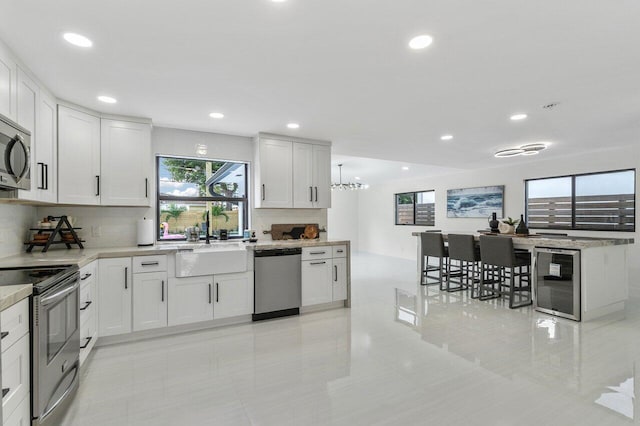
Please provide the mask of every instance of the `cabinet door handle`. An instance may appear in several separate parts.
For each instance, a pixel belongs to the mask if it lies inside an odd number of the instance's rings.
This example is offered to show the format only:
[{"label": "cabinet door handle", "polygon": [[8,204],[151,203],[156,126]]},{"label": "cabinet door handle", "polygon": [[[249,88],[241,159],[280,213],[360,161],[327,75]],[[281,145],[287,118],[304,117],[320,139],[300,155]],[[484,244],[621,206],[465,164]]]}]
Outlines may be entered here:
[{"label": "cabinet door handle", "polygon": [[5,332],[1,332],[1,338],[0,340],[3,339],[9,335],[9,332],[3,331]]},{"label": "cabinet door handle", "polygon": [[317,265],[326,264],[326,261],[321,261],[323,262],[312,262],[309,264],[313,265]]},{"label": "cabinet door handle", "polygon": [[262,201],[266,201],[265,200],[266,193],[265,184],[262,184]]},{"label": "cabinet door handle", "polygon": [[152,262],[141,262],[141,266],[158,266],[159,264],[159,262],[158,261],[154,261]]},{"label": "cabinet door handle", "polygon": [[163,279],[161,282],[161,301],[164,302],[165,296],[165,292],[164,287],[165,289],[165,282]]},{"label": "cabinet door handle", "polygon": [[84,306],[79,309],[81,311],[83,311],[87,309],[92,303],[92,301],[87,301]]},{"label": "cabinet door handle", "polygon": [[219,301],[219,285],[216,281],[216,303],[220,302]]},{"label": "cabinet door handle", "polygon": [[85,338],[87,339],[84,345],[80,346],[80,349],[85,349],[89,344],[92,339],[92,336]]},{"label": "cabinet door handle", "polygon": [[326,251],[322,251],[318,252],[310,252],[311,255],[317,255],[326,254]]},{"label": "cabinet door handle", "polygon": [[310,191],[310,202],[313,202],[313,187],[311,186],[309,187]]},{"label": "cabinet door handle", "polygon": [[85,274],[82,278],[81,276],[81,281],[83,281],[87,279],[93,275],[90,273]]},{"label": "cabinet door handle", "polygon": [[129,288],[128,287],[128,267],[125,267],[124,270],[124,279],[125,289]]},{"label": "cabinet door handle", "polygon": [[3,399],[5,395],[10,392],[10,388],[2,388],[2,397]]},{"label": "cabinet door handle", "polygon": [[45,185],[44,183],[45,188],[43,189],[47,190],[49,189],[48,182],[48,164],[44,164],[45,170],[44,176],[45,178]]},{"label": "cabinet door handle", "polygon": [[338,270],[337,265],[334,265],[334,282],[337,282],[338,280]]},{"label": "cabinet door handle", "polygon": [[100,176],[98,175],[95,176],[96,180],[96,196],[100,196]]},{"label": "cabinet door handle", "polygon": [[209,304],[213,303],[212,302],[212,297],[211,293],[212,289],[212,285],[210,284],[208,284],[209,292]]},{"label": "cabinet door handle", "polygon": [[337,253],[343,253],[343,250],[341,249],[336,250]]},{"label": "cabinet door handle", "polygon": [[37,163],[37,164],[40,168],[40,179],[41,185],[36,188],[39,189],[44,190],[45,188],[44,167],[44,163],[40,162]]},{"label": "cabinet door handle", "polygon": [[145,178],[145,198],[148,198],[148,178]]},{"label": "cabinet door handle", "polygon": [[315,190],[315,202],[318,202],[318,188],[316,185]]}]

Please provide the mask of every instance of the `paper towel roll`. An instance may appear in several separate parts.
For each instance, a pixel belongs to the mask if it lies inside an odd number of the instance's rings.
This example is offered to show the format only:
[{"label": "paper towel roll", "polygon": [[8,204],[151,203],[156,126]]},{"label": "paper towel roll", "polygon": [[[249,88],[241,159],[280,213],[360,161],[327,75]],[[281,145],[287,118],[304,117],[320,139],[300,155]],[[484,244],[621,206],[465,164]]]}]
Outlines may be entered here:
[{"label": "paper towel roll", "polygon": [[137,221],[137,240],[138,246],[152,246],[154,243],[154,221],[145,218]]}]

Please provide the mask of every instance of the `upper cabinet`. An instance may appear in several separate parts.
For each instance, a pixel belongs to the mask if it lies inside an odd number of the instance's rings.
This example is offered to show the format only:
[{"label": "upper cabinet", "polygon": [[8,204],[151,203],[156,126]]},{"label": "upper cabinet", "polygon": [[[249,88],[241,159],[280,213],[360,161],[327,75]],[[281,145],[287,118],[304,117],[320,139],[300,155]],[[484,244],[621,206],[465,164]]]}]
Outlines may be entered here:
[{"label": "upper cabinet", "polygon": [[115,206],[146,206],[150,204],[151,158],[151,128],[149,124],[101,119],[101,140],[100,144],[101,162],[101,183],[102,187],[101,204]]},{"label": "upper cabinet", "polygon": [[38,189],[42,176],[36,168],[36,157],[38,141],[37,128],[37,124],[39,104],[39,87],[19,66],[17,69],[17,103],[16,122],[31,133],[30,148],[30,177],[31,189],[28,191],[18,190],[18,198],[27,200],[38,201]]},{"label": "upper cabinet", "polygon": [[37,148],[35,153],[36,169],[31,173],[32,179],[36,179],[36,198],[40,201],[50,203],[57,203],[57,107],[55,98],[47,92],[41,89],[40,92],[36,131],[37,143]]},{"label": "upper cabinet", "polygon": [[151,126],[147,123],[101,119],[95,115],[64,106],[58,106],[58,177],[59,185],[58,202],[65,204],[124,206],[150,206],[150,184],[152,164],[151,143]]},{"label": "upper cabinet", "polygon": [[100,118],[68,107],[58,106],[58,202],[66,204],[100,205]]},{"label": "upper cabinet", "polygon": [[260,135],[257,140],[256,145],[255,171],[256,175],[255,204],[256,208],[329,208],[331,204],[330,172],[331,147],[329,142],[304,140],[292,138],[288,140],[286,136]]},{"label": "upper cabinet", "polygon": [[17,69],[17,65],[5,47],[0,42],[0,114],[1,114],[13,120],[16,120],[16,105]]}]

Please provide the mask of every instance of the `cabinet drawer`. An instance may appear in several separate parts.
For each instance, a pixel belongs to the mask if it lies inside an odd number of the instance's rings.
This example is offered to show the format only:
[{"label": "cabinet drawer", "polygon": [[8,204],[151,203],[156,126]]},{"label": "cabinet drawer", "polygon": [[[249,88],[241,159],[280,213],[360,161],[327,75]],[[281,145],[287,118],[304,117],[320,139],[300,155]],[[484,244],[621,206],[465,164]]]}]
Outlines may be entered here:
[{"label": "cabinet drawer", "polygon": [[4,421],[3,426],[27,426],[31,425],[30,397],[28,393],[18,407],[14,411],[13,413],[9,415],[8,419]]},{"label": "cabinet drawer", "polygon": [[162,272],[167,270],[167,255],[155,255],[153,256],[139,256],[133,257],[133,273],[158,272]]},{"label": "cabinet drawer", "polygon": [[96,277],[97,269],[97,261],[94,261],[89,264],[82,267],[79,272],[80,272],[81,286],[91,281],[95,281]]},{"label": "cabinet drawer", "polygon": [[81,303],[80,310],[79,321],[81,325],[90,319],[97,318],[95,313],[98,305],[94,302],[87,302],[85,303]]},{"label": "cabinet drawer", "polygon": [[2,353],[2,388],[8,390],[2,399],[3,421],[6,423],[9,417],[17,408],[29,392],[30,384],[30,359],[29,336],[27,333],[12,346]]},{"label": "cabinet drawer", "polygon": [[25,299],[2,311],[0,315],[0,325],[2,333],[2,351],[4,352],[22,337],[29,332],[29,298],[25,298]]},{"label": "cabinet drawer", "polygon": [[92,307],[93,308],[96,304],[96,291],[95,280],[91,280],[87,282],[82,282],[80,290],[79,308],[80,314],[81,319],[89,310],[93,311]]},{"label": "cabinet drawer", "polygon": [[333,251],[332,254],[333,254],[332,258],[342,258],[347,256],[347,246],[345,245],[337,245],[339,246],[334,246],[332,247]]},{"label": "cabinet drawer", "polygon": [[332,258],[333,254],[332,247],[330,246],[320,246],[316,247],[302,247],[302,261],[308,260],[319,259]]}]

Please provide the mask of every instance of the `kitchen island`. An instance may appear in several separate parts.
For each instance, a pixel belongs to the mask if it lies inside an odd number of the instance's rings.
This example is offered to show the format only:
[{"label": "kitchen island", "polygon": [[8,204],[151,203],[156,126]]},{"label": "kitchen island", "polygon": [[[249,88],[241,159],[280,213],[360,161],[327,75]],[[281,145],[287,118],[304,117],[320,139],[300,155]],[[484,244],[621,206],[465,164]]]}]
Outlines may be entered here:
[{"label": "kitchen island", "polygon": [[[533,252],[537,249],[548,248],[555,249],[578,250],[580,254],[580,271],[581,283],[580,290],[581,320],[586,321],[595,319],[611,313],[623,310],[628,296],[629,286],[628,245],[633,244],[634,240],[630,238],[601,238],[589,237],[541,235],[533,234],[529,236],[495,235],[494,238],[512,238],[514,248]],[[417,238],[417,270],[418,282],[421,282],[423,272],[420,267],[422,254],[420,240]],[[419,238],[421,233],[415,231],[412,235]],[[443,233],[446,242],[447,233]],[[480,239],[478,234],[475,239]]]}]

